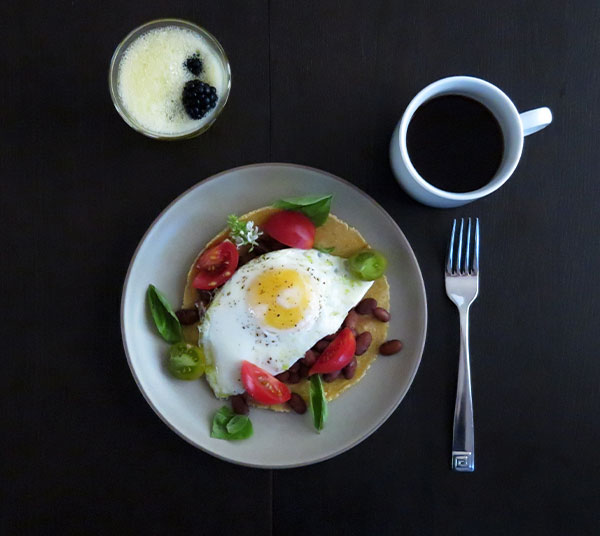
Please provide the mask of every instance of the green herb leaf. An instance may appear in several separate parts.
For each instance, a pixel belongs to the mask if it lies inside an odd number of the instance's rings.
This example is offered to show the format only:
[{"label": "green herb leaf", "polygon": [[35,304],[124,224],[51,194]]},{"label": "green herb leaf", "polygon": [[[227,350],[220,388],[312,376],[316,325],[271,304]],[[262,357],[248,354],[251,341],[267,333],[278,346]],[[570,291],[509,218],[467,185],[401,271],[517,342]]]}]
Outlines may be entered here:
[{"label": "green herb leaf", "polygon": [[228,439],[228,433],[226,427],[229,420],[235,415],[233,411],[227,406],[224,406],[216,412],[213,418],[211,433],[211,437],[215,438],[224,439]]},{"label": "green herb leaf", "polygon": [[315,249],[323,253],[332,254],[335,249],[335,247],[327,247],[313,246],[313,249]]},{"label": "green herb leaf", "polygon": [[326,221],[330,211],[332,194],[319,196],[306,196],[286,198],[280,200],[273,204],[275,207],[287,210],[295,210],[303,213],[317,226],[323,225]]},{"label": "green herb leaf", "polygon": [[160,335],[169,343],[175,343],[181,341],[183,337],[181,325],[166,297],[153,285],[149,285],[147,292],[147,299],[154,322]]},{"label": "green herb leaf", "polygon": [[236,415],[231,418],[228,422],[226,426],[227,431],[231,434],[235,434],[245,427],[248,420],[249,420],[247,416],[241,415]]},{"label": "green herb leaf", "polygon": [[247,416],[239,416],[244,419],[243,423],[243,427],[236,432],[235,433],[231,432],[228,439],[233,440],[241,440],[249,438],[253,435],[253,428],[252,424],[250,420]]},{"label": "green herb leaf", "polygon": [[213,418],[211,433],[211,437],[220,439],[233,440],[238,440],[245,439],[252,436],[253,430],[252,424],[248,416],[236,415],[228,406],[224,406],[216,412]]},{"label": "green herb leaf", "polygon": [[310,377],[309,401],[310,411],[313,418],[314,425],[317,431],[323,430],[328,414],[328,408],[323,386],[322,380],[319,374],[315,374]]},{"label": "green herb leaf", "polygon": [[232,409],[228,406],[222,406],[216,413],[214,418],[214,422],[224,427],[225,427],[227,423],[231,418],[235,416],[235,414]]}]

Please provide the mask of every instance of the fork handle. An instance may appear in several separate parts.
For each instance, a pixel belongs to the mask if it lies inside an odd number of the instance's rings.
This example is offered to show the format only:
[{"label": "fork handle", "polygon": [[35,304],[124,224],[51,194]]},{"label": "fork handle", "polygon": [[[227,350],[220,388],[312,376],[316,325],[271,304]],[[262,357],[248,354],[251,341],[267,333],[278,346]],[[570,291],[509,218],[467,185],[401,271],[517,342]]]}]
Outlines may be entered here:
[{"label": "fork handle", "polygon": [[460,327],[460,348],[458,377],[453,429],[452,456],[451,466],[454,471],[465,472],[474,472],[474,430],[469,350],[469,307],[459,307]]}]

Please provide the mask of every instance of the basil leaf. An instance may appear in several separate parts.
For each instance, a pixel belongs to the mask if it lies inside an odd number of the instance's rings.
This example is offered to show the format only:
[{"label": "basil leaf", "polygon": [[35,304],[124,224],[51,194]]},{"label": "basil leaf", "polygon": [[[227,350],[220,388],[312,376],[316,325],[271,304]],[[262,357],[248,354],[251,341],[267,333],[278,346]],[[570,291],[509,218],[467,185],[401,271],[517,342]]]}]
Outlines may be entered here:
[{"label": "basil leaf", "polygon": [[274,207],[288,210],[295,210],[304,213],[317,227],[323,225],[326,221],[330,211],[332,196],[330,193],[329,195],[313,196],[307,196],[284,198],[274,203]]},{"label": "basil leaf", "polygon": [[228,439],[228,434],[225,427],[216,425],[213,421],[212,431],[211,429],[211,434],[210,434],[212,438],[223,439]]},{"label": "basil leaf", "polygon": [[225,427],[227,423],[231,418],[235,416],[235,414],[232,409],[227,406],[222,406],[216,413],[214,417],[214,422]]},{"label": "basil leaf", "polygon": [[216,412],[213,418],[211,433],[211,437],[219,439],[234,440],[239,440],[249,438],[253,433],[253,429],[251,421],[247,416],[237,415],[227,406],[224,406]]},{"label": "basil leaf", "polygon": [[211,433],[211,437],[215,438],[226,439],[228,438],[228,433],[226,427],[229,420],[235,415],[233,411],[227,406],[224,406],[216,412],[213,418]]},{"label": "basil leaf", "polygon": [[332,254],[335,249],[335,247],[325,247],[313,246],[313,249],[315,249],[323,253],[325,253]]},{"label": "basil leaf", "polygon": [[[228,424],[227,429],[229,433],[228,439],[233,440],[240,440],[248,438],[253,435],[253,429],[252,424],[250,420],[247,416],[237,415]],[[232,429],[230,431],[230,425],[236,420],[236,425],[231,426]]]},{"label": "basil leaf", "polygon": [[147,299],[155,325],[160,335],[169,343],[175,343],[181,341],[183,337],[181,325],[166,297],[153,285],[149,285],[147,292]]},{"label": "basil leaf", "polygon": [[241,415],[236,415],[230,419],[226,426],[227,431],[231,434],[235,434],[244,428],[248,420],[249,420],[247,416]]},{"label": "basil leaf", "polygon": [[310,377],[309,401],[310,411],[313,418],[313,422],[316,429],[318,431],[322,430],[327,419],[328,413],[327,401],[325,395],[321,378],[319,374],[315,374]]}]

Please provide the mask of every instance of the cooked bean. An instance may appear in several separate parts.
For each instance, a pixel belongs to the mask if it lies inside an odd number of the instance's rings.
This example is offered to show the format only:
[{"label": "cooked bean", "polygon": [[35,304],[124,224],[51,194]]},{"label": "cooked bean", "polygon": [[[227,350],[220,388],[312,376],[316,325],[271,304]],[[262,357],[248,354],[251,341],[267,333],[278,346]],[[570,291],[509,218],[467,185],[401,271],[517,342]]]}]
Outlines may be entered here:
[{"label": "cooked bean", "polygon": [[204,305],[208,305],[212,300],[214,296],[215,291],[207,290],[203,290],[203,289],[198,291],[199,301],[203,303]]},{"label": "cooked bean", "polygon": [[299,414],[304,414],[307,408],[306,403],[300,395],[296,393],[292,393],[291,398],[287,402],[288,406],[295,412]]},{"label": "cooked bean", "polygon": [[285,383],[289,383],[290,373],[289,371],[285,371],[281,373],[276,375],[275,377],[280,381],[284,382]]},{"label": "cooked bean", "polygon": [[335,334],[331,334],[324,337],[323,339],[330,342],[336,338],[337,334],[338,333],[333,333]]},{"label": "cooked bean", "polygon": [[298,372],[300,378],[306,378],[308,377],[309,369],[311,367],[309,367],[302,365],[301,365]]},{"label": "cooked bean", "polygon": [[299,382],[301,378],[300,377],[299,373],[295,372],[291,372],[288,379],[287,383],[291,384],[295,384]]},{"label": "cooked bean", "polygon": [[300,359],[301,364],[302,364],[307,367],[311,367],[316,361],[318,357],[317,353],[312,350],[308,350],[305,354],[304,358]]},{"label": "cooked bean", "polygon": [[356,336],[356,346],[355,355],[359,356],[364,354],[368,349],[371,344],[372,340],[372,336],[370,332],[366,331]]},{"label": "cooked bean", "polygon": [[241,395],[246,403],[246,404],[250,405],[251,401],[252,401],[252,397],[246,391]]},{"label": "cooked bean", "polygon": [[357,330],[354,328],[350,328],[351,331],[354,337],[356,338],[358,334]]},{"label": "cooked bean", "polygon": [[243,395],[235,395],[231,397],[231,402],[233,411],[237,414],[244,415],[248,415],[249,411],[248,405]]},{"label": "cooked bean", "polygon": [[258,246],[255,248],[258,249],[261,254],[264,253],[279,250],[288,247],[265,233],[258,239]]},{"label": "cooked bean", "polygon": [[343,324],[344,327],[353,328],[355,328],[358,320],[358,313],[353,309],[351,309],[348,314]]},{"label": "cooked bean", "polygon": [[319,353],[324,351],[329,345],[329,341],[327,341],[323,339],[322,339],[316,343],[313,348],[315,351],[319,352]]},{"label": "cooked bean", "polygon": [[357,360],[355,356],[352,361],[342,369],[343,376],[347,379],[351,379],[355,374],[357,366]]},{"label": "cooked bean", "polygon": [[394,339],[386,342],[382,344],[379,348],[379,354],[387,356],[392,355],[397,353],[401,351],[403,344],[400,340]]},{"label": "cooked bean", "polygon": [[295,373],[299,371],[300,366],[300,362],[298,361],[296,361],[289,369],[289,370],[291,373]]},{"label": "cooked bean", "polygon": [[376,319],[382,322],[387,322],[389,321],[391,316],[389,312],[385,309],[381,307],[377,307],[373,309],[372,314]]},{"label": "cooked bean", "polygon": [[253,251],[249,251],[249,249],[247,246],[240,250],[239,253],[238,268],[246,264],[261,254],[256,247]]},{"label": "cooked bean", "polygon": [[180,309],[175,313],[179,321],[182,325],[190,325],[195,323],[199,321],[199,312],[197,308],[191,309]]},{"label": "cooked bean", "polygon": [[323,380],[326,382],[332,382],[337,379],[340,375],[341,374],[341,370],[340,370],[329,373],[323,374]]},{"label": "cooked bean", "polygon": [[357,313],[363,315],[367,315],[372,313],[373,309],[377,307],[377,301],[373,298],[365,298],[357,305],[355,309]]}]

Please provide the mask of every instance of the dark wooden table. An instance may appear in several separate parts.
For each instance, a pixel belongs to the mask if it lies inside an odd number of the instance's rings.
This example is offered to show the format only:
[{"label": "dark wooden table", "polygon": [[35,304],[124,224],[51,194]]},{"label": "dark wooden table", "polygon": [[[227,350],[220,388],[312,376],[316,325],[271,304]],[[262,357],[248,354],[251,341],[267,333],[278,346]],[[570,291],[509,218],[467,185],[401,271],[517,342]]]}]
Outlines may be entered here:
[{"label": "dark wooden table", "polygon": [[[3,321],[0,400],[2,409],[0,533],[6,534],[248,534],[583,535],[599,533],[599,286],[600,261],[599,218],[600,6],[597,1],[363,1],[215,1],[4,2],[0,8],[3,23],[1,187]],[[379,201],[400,224],[418,256],[428,290],[429,332],[421,367],[409,394],[385,425],[360,445],[335,459],[310,467],[278,471],[254,470],[223,463],[185,443],[157,418],[135,386],[122,349],[119,319],[121,287],[132,252],[150,222],[180,192],[211,174],[243,164],[269,161],[292,162],[318,167],[348,179]],[[505,90],[521,110],[547,105],[554,111],[554,124],[526,141],[523,159],[513,178],[495,195],[458,210],[435,210],[415,203],[400,190],[388,166],[388,143],[393,128],[411,97],[429,82],[454,73],[483,77]],[[117,42],[136,25],[159,16],[183,17],[205,26],[220,39],[230,58],[234,77],[230,101],[214,128],[198,139],[174,143],[154,142],[130,130],[113,109],[107,87],[107,66]],[[483,228],[481,292],[472,314],[472,369],[476,418],[477,471],[459,475],[448,470],[458,351],[457,315],[444,292],[441,262],[452,217],[479,215]]]}]

